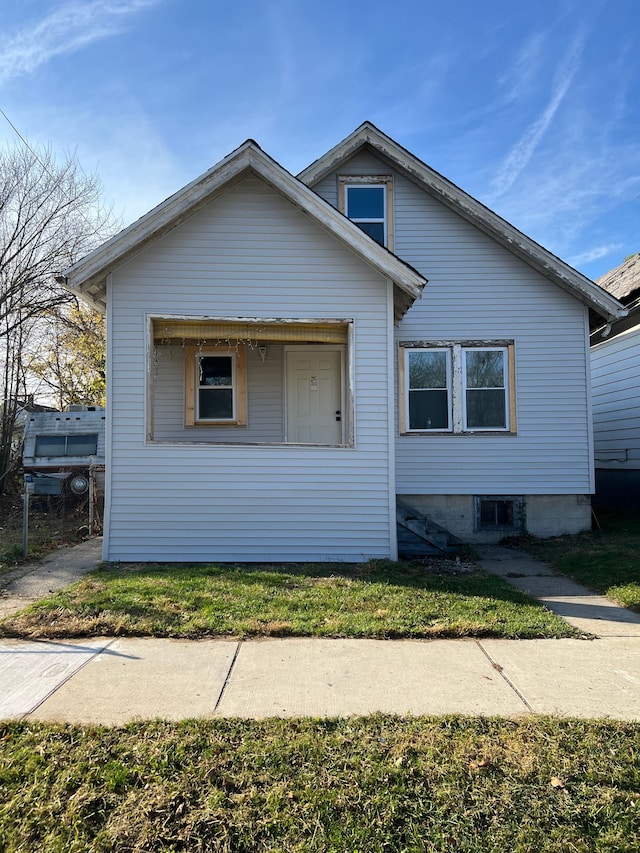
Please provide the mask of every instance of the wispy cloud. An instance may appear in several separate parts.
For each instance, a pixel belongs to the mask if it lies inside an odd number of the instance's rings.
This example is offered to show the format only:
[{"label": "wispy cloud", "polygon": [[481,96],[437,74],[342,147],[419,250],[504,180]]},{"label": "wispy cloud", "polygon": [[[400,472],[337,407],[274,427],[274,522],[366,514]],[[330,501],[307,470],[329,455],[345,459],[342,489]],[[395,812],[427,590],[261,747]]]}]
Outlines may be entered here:
[{"label": "wispy cloud", "polygon": [[579,32],[573,40],[558,66],[554,77],[551,95],[547,106],[514,146],[501,166],[493,183],[493,199],[498,198],[507,192],[530,161],[566,95],[579,68],[586,37],[585,32]]},{"label": "wispy cloud", "polygon": [[600,259],[608,256],[620,250],[623,246],[620,242],[614,244],[610,244],[598,246],[592,249],[570,257],[568,261],[572,266],[577,267]]},{"label": "wispy cloud", "polygon": [[543,52],[546,33],[538,32],[529,36],[518,52],[514,65],[508,73],[500,76],[498,82],[506,89],[505,100],[511,102],[519,100],[531,90],[543,59]]},{"label": "wispy cloud", "polygon": [[160,0],[95,0],[88,2],[77,1],[65,4],[45,17],[13,34],[0,37],[0,83],[5,83],[18,75],[31,73],[55,57],[70,53],[98,40],[121,32],[126,18],[158,3]]},{"label": "wispy cloud", "polygon": [[606,134],[599,138],[598,115],[581,129],[582,139],[589,139],[592,147],[576,146],[573,139],[566,147],[554,149],[554,158],[548,158],[537,166],[535,173],[529,170],[523,174],[517,185],[494,205],[497,212],[559,256],[567,258],[574,267],[582,268],[620,250],[627,251],[628,240],[637,234],[637,200],[640,189],[640,151],[637,146],[623,143],[611,144]]}]

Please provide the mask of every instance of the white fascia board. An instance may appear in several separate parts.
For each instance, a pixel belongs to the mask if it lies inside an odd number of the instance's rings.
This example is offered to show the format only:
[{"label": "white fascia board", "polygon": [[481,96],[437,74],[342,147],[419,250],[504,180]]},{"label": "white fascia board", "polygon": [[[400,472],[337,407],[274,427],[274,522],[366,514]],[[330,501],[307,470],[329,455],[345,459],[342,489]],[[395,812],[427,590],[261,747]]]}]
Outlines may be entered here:
[{"label": "white fascia board", "polygon": [[199,204],[208,201],[217,189],[230,182],[249,167],[247,150],[256,143],[247,142],[218,164],[171,196],[68,269],[63,274],[68,288],[83,295],[91,291],[92,287],[98,291],[109,271],[138,252],[146,245],[179,224],[184,218],[197,210]]},{"label": "white fascia board", "polygon": [[389,277],[414,299],[419,296],[426,282],[425,278],[370,238],[342,214],[264,153],[255,142],[249,140],[208,172],[196,179],[66,271],[63,280],[68,288],[97,304],[104,300],[104,280],[108,272],[134,255],[151,242],[175,227],[214,197],[216,193],[226,189],[247,172],[252,171],[358,254],[384,276]]},{"label": "white fascia board", "polygon": [[348,137],[296,176],[305,184],[312,186],[337,168],[365,145],[369,145],[430,194],[509,250],[530,266],[608,319],[615,319],[625,315],[622,304],[592,281],[517,229],[504,219],[428,166],[369,122],[365,122]]}]

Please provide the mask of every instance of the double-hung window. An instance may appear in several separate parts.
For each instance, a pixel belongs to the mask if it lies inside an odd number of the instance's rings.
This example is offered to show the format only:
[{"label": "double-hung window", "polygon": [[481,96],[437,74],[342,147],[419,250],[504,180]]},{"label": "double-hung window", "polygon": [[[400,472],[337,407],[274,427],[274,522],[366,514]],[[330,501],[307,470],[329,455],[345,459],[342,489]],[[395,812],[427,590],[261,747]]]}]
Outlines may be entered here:
[{"label": "double-hung window", "polygon": [[185,359],[186,379],[185,387],[186,393],[185,422],[187,426],[204,425],[246,426],[246,352],[244,346],[233,349],[223,347],[200,347],[187,346]]},{"label": "double-hung window", "polygon": [[401,372],[404,377],[401,416],[401,432],[515,432],[514,344],[501,342],[490,346],[464,342],[428,345],[404,344],[401,348]]},{"label": "double-hung window", "polygon": [[449,431],[451,424],[451,362],[450,351],[446,349],[406,349],[407,359],[408,391],[406,400],[410,429],[429,431]]},{"label": "double-hung window", "polygon": [[486,348],[462,348],[462,361],[464,398],[463,399],[463,418],[465,430],[505,430],[509,428],[508,386],[508,349],[504,347]]},{"label": "double-hung window", "polygon": [[341,191],[340,208],[345,215],[372,238],[385,247],[392,248],[391,229],[391,210],[392,184],[389,176],[344,176],[339,179]]}]

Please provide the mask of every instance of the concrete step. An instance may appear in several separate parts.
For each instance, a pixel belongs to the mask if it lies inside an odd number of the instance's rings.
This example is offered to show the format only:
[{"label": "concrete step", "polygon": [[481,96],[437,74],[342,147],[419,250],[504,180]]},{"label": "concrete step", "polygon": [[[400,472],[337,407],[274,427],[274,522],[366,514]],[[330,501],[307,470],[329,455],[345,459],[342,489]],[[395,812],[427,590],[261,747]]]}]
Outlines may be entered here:
[{"label": "concrete step", "polygon": [[426,551],[423,553],[448,553],[452,550],[450,546],[451,538],[447,531],[414,508],[398,499],[396,511],[397,522],[400,538],[400,531],[411,534],[412,538],[403,537],[403,542],[407,542],[407,547],[418,548],[420,541],[431,550]]}]

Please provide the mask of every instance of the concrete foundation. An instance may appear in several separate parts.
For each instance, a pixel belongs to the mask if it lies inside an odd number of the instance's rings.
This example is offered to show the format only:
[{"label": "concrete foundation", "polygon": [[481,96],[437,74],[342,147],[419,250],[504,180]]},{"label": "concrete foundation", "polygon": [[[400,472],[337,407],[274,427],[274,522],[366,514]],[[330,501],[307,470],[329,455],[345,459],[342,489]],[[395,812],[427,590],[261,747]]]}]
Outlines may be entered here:
[{"label": "concrete foundation", "polygon": [[589,495],[499,495],[500,499],[513,499],[522,505],[521,523],[513,526],[482,528],[479,522],[476,497],[491,498],[491,496],[457,495],[398,495],[400,499],[415,508],[464,542],[473,543],[496,543],[506,536],[528,533],[540,537],[550,537],[565,534],[575,534],[591,528],[591,504]]}]

